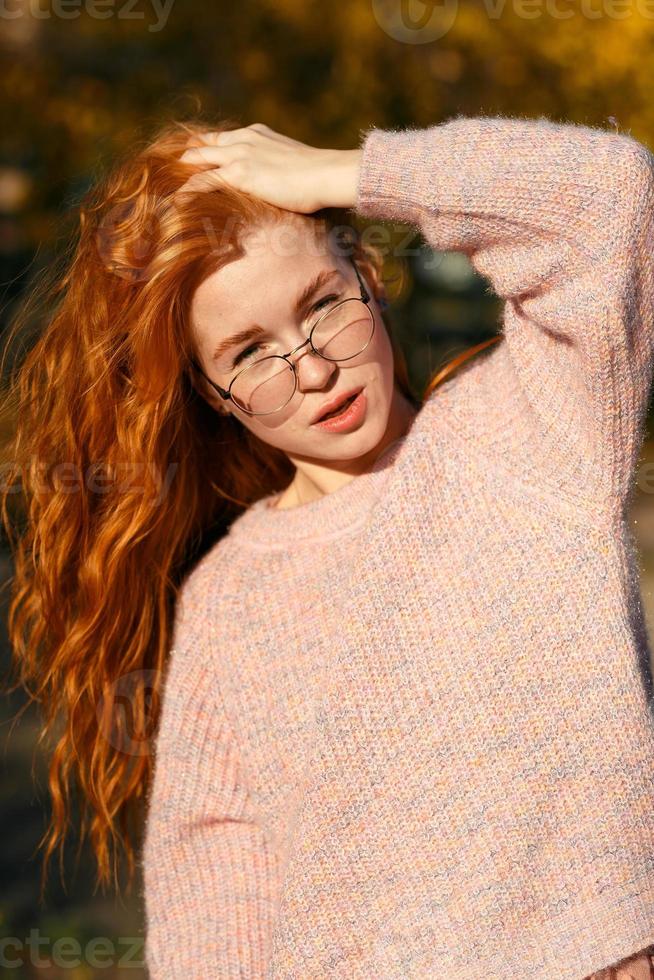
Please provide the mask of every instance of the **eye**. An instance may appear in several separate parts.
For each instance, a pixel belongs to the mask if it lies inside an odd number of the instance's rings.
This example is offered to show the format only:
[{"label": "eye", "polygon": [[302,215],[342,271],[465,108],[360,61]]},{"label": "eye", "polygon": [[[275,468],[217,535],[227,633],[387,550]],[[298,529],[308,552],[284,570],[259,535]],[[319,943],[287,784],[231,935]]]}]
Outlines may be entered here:
[{"label": "eye", "polygon": [[261,345],[258,343],[254,343],[245,348],[235,356],[232,362],[232,368],[234,368],[240,364],[244,360],[248,357],[255,351],[259,349]]},{"label": "eye", "polygon": [[312,308],[313,313],[323,308],[324,305],[332,301],[340,298],[341,294],[330,294],[319,300]]},{"label": "eye", "polygon": [[[234,369],[245,360],[250,358],[252,354],[261,349],[261,345],[257,342],[250,345],[238,353],[233,359],[230,367]],[[342,294],[338,293],[336,294],[330,294],[322,298],[313,305],[311,309],[313,313],[320,311],[329,303],[335,300],[339,300]]]}]

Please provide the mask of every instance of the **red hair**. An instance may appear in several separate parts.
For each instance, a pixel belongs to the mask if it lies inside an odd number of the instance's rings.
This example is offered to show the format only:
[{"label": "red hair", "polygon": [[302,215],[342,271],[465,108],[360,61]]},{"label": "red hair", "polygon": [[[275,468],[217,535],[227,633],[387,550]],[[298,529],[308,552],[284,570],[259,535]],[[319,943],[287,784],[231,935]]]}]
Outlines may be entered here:
[{"label": "red hair", "polygon": [[[188,326],[190,301],[196,288],[239,243],[239,234],[252,225],[290,217],[288,212],[226,186],[172,201],[193,168],[178,158],[202,129],[231,129],[242,124],[226,120],[219,124],[171,123],[97,182],[80,204],[78,228],[63,273],[44,278],[34,295],[54,300],[42,332],[10,379],[5,402],[15,414],[15,428],[7,453],[9,471],[2,490],[2,520],[15,558],[8,626],[16,682],[41,709],[40,742],[52,738],[48,783],[52,806],[51,821],[38,847],[43,849],[42,895],[50,855],[59,846],[61,863],[74,786],[82,804],[79,846],[88,834],[97,865],[97,882],[106,886],[121,846],[127,857],[130,888],[135,874],[133,818],[138,832],[153,765],[147,745],[156,730],[175,601],[183,578],[206,548],[220,538],[233,518],[258,498],[287,487],[295,469],[283,452],[258,440],[231,415],[217,414],[199,393],[189,361],[194,352]],[[354,232],[351,252],[365,271],[381,272],[383,258]],[[414,403],[403,355],[390,330],[397,386]],[[325,232],[348,221],[346,213],[328,209],[306,219],[321,222]],[[436,376],[437,381],[488,342],[460,356]],[[29,301],[16,321],[13,337],[29,316]],[[116,710],[126,702],[130,714]]]}]

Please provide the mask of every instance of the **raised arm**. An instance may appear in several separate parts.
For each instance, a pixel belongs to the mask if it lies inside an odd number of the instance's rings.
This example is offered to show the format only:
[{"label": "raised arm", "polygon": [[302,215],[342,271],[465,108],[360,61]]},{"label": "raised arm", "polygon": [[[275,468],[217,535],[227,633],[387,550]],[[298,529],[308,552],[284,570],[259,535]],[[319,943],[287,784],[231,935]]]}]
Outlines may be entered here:
[{"label": "raised arm", "polygon": [[202,628],[202,601],[183,589],[177,603],[173,640],[156,743],[154,777],[149,798],[143,852],[143,872],[146,928],[145,954],[150,980],[196,980],[264,977],[268,962],[277,875],[276,858],[258,824],[241,776],[237,746],[220,705],[206,647],[206,628]]},{"label": "raised arm", "polygon": [[[414,224],[434,249],[462,251],[503,301],[502,342],[483,355],[484,363],[473,369],[453,410],[457,431],[477,451],[536,480],[547,490],[566,493],[593,506],[622,507],[631,486],[642,439],[652,376],[654,289],[653,261],[654,175],[652,154],[633,138],[594,128],[544,119],[460,117],[426,129],[384,130],[373,128],[363,134],[355,209],[368,217]],[[438,401],[428,406],[438,415]]]}]

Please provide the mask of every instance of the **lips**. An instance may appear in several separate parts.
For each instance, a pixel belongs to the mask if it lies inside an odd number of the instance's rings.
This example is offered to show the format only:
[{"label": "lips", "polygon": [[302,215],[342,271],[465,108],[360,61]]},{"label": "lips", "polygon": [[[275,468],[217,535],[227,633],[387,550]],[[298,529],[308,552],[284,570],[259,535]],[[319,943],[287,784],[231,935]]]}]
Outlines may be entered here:
[{"label": "lips", "polygon": [[318,414],[312,420],[311,424],[321,421],[326,415],[337,410],[343,406],[346,401],[359,393],[364,387],[360,386],[343,393],[323,405]]}]

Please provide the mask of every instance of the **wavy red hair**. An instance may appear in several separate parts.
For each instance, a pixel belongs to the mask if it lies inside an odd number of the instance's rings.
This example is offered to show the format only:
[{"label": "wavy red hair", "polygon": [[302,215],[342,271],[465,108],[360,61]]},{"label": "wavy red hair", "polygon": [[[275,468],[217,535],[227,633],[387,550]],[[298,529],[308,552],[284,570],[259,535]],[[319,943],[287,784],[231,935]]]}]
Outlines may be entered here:
[{"label": "wavy red hair", "polygon": [[[74,787],[81,803],[79,846],[88,835],[97,865],[97,883],[107,885],[111,870],[117,888],[117,856],[125,851],[130,888],[134,877],[136,847],[153,762],[148,747],[155,733],[175,602],[182,580],[204,550],[221,537],[236,514],[262,496],[285,488],[295,470],[283,452],[256,439],[230,415],[218,415],[200,394],[190,364],[193,347],[188,325],[190,301],[198,284],[215,269],[248,226],[289,216],[288,212],[227,187],[172,200],[193,169],[178,158],[203,129],[231,129],[242,124],[227,119],[210,125],[197,121],[171,123],[121,161],[87,193],[79,208],[79,222],[62,269],[43,279],[18,316],[6,347],[27,323],[34,299],[52,301],[38,338],[10,378],[4,401],[14,420],[2,495],[2,521],[15,558],[8,626],[16,682],[41,709],[40,741],[51,740],[48,784],[53,814],[38,848],[43,849],[42,896],[48,862],[58,847],[61,861]],[[384,257],[363,240],[351,223],[353,256],[365,271],[381,272]],[[414,405],[403,355],[390,330],[397,384]],[[344,211],[326,210],[306,218],[322,222],[326,232],[349,221]],[[428,392],[465,359],[498,337],[462,354],[430,381]]]}]

